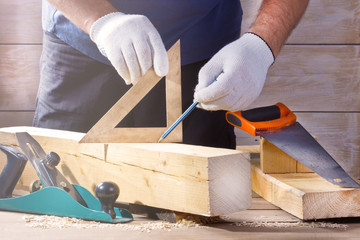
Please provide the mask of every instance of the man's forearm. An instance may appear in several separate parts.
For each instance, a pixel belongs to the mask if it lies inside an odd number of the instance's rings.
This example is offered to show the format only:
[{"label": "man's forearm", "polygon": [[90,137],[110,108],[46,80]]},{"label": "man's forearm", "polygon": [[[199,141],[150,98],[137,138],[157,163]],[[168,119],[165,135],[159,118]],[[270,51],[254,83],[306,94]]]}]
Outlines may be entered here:
[{"label": "man's forearm", "polygon": [[103,16],[109,13],[118,11],[109,1],[105,0],[48,0],[48,2],[54,6],[59,10],[72,22],[78,27],[84,31],[84,32],[89,33],[91,25],[98,19]]},{"label": "man's forearm", "polygon": [[304,13],[308,3],[308,0],[264,0],[260,8],[257,18],[252,26],[248,31],[255,33],[263,38],[269,45],[273,52],[276,58],[282,46],[293,29],[299,21]]}]

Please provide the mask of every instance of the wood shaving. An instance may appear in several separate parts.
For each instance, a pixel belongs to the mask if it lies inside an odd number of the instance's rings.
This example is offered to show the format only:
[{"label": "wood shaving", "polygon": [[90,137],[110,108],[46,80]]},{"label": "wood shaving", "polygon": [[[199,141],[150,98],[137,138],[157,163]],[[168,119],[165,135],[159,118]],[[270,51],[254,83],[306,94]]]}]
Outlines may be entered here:
[{"label": "wood shaving", "polygon": [[133,231],[150,232],[154,230],[163,230],[170,231],[175,229],[186,228],[207,228],[195,222],[183,219],[175,223],[171,223],[163,221],[139,222],[134,221],[129,223],[111,224],[113,223],[103,223],[92,221],[88,221],[80,219],[75,218],[54,216],[42,215],[24,215],[23,218],[27,227],[48,229],[55,228],[72,228],[81,229],[104,228],[115,228],[120,229],[126,231]]}]

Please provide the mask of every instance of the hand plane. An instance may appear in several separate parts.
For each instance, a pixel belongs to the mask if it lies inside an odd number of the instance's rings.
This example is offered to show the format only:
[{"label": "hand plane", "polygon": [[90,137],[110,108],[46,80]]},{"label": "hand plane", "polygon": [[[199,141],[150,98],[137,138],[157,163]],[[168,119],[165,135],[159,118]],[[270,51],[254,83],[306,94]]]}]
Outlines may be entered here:
[{"label": "hand plane", "polygon": [[[94,197],[88,190],[79,185],[71,184],[56,168],[60,161],[60,157],[56,153],[52,152],[46,154],[38,142],[26,132],[20,132],[15,134],[20,148],[23,153],[10,146],[0,145],[0,150],[6,154],[7,158],[6,164],[0,175],[0,209],[4,210],[40,214],[72,217],[103,222],[116,223],[121,223],[128,222],[133,220],[132,214],[125,209],[115,208],[113,206],[119,194],[119,188],[115,183],[109,182],[103,182],[97,186],[95,193],[98,198]],[[35,169],[43,187],[39,190],[24,196],[17,197],[13,197],[12,193],[23,171],[28,160]]]}]

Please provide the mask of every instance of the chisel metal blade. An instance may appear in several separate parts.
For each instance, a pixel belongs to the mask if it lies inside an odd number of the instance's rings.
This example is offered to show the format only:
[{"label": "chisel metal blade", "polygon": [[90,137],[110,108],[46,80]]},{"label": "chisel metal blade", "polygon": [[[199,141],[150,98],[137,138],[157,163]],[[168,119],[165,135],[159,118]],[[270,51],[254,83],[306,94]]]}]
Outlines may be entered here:
[{"label": "chisel metal blade", "polygon": [[257,134],[261,136],[284,152],[298,161],[328,181],[336,185],[355,188],[360,188],[360,184],[353,179],[331,156],[302,126],[300,123],[296,122],[293,125],[279,129],[270,131],[266,130],[261,131],[257,131]]}]

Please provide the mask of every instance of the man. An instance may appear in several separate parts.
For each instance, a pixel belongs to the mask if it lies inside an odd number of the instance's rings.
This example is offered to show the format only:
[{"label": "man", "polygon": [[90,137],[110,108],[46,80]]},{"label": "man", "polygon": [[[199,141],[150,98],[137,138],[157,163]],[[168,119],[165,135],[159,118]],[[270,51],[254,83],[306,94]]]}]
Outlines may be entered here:
[{"label": "man", "polygon": [[[263,87],[268,69],[273,63],[287,37],[298,22],[306,8],[308,0],[264,0],[257,18],[249,32],[239,38],[242,12],[239,0],[110,0],[43,0],[43,27],[45,31],[41,64],[41,77],[33,126],[87,132],[111,106],[124,94],[131,84],[136,84],[138,78],[143,75],[152,67],[158,76],[165,76],[168,71],[168,61],[166,51],[177,39],[181,39],[182,79],[182,101],[184,110],[195,100],[201,104],[183,121],[184,143],[231,148],[235,148],[235,136],[232,127],[225,122],[224,110],[238,111],[244,109],[258,97]],[[129,115],[120,125],[133,126],[160,126],[165,123],[164,84],[159,84]]]}]

